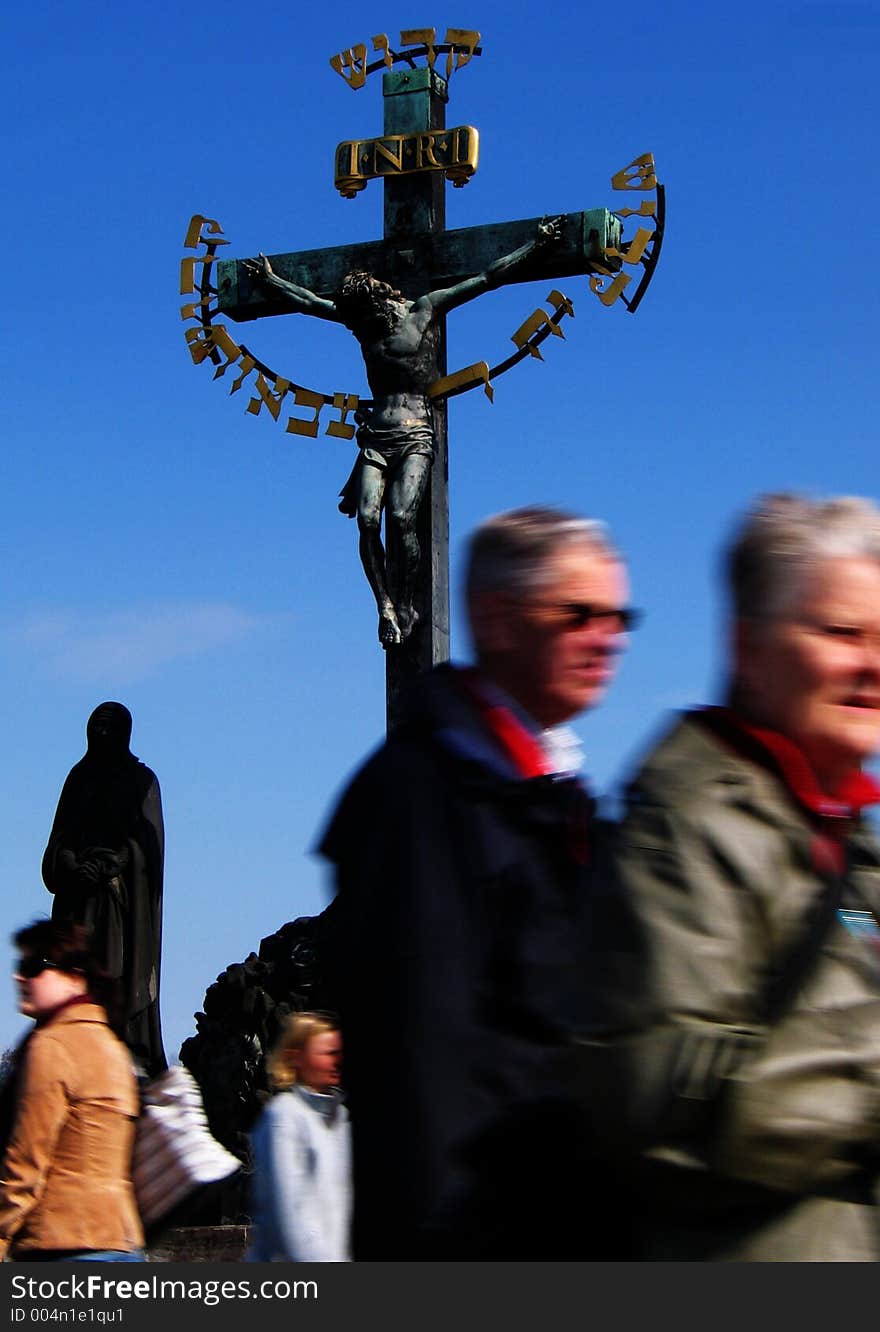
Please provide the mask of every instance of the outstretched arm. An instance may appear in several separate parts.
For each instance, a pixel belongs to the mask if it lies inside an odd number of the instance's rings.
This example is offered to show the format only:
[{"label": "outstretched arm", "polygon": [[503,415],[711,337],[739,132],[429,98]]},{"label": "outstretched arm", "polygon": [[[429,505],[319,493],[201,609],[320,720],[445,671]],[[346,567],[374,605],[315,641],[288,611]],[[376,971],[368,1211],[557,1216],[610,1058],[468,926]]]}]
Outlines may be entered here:
[{"label": "outstretched arm", "polygon": [[499,258],[487,267],[485,271],[450,287],[433,291],[420,298],[415,304],[415,309],[430,307],[436,313],[444,313],[504,284],[512,270],[541,250],[557,243],[561,236],[561,217],[552,217],[544,220],[539,224],[535,238],[508,254]]},{"label": "outstretched arm", "polygon": [[274,273],[268,259],[261,252],[258,260],[243,260],[243,267],[258,282],[282,294],[286,299],[292,312],[298,312],[312,315],[332,321],[341,322],[335,303],[319,296],[310,290],[281,278]]}]

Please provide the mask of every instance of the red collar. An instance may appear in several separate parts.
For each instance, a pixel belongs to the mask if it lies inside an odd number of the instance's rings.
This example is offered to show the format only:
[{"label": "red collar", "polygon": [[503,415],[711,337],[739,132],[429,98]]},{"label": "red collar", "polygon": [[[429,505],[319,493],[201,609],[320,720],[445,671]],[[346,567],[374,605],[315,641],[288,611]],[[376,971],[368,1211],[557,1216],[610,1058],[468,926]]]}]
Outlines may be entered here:
[{"label": "red collar", "polygon": [[550,775],[553,769],[539,741],[519,720],[511,710],[491,698],[478,672],[471,668],[459,670],[457,677],[462,687],[476,705],[486,727],[521,778],[526,779]]},{"label": "red collar", "polygon": [[737,752],[776,771],[796,801],[813,814],[821,818],[839,819],[855,817],[866,805],[880,802],[880,785],[868,774],[854,768],[831,795],[822,790],[812,768],[798,747],[785,736],[772,730],[751,725],[731,709],[719,707],[708,707],[697,712],[697,718]]},{"label": "red collar", "polygon": [[87,993],[72,996],[58,1005],[49,1012],[45,1014],[36,1020],[36,1026],[42,1026],[58,1017],[62,1013],[74,1006],[86,1003],[94,1006],[97,1002],[91,994]]}]

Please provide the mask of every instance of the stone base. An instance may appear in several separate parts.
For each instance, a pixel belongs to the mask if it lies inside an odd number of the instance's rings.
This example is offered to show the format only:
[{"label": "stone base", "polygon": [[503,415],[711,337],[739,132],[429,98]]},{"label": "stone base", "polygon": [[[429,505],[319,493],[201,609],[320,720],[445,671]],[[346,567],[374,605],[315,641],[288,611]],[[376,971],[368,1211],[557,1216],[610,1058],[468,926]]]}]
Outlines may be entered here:
[{"label": "stone base", "polygon": [[162,1233],[155,1242],[147,1246],[146,1257],[147,1262],[239,1262],[243,1260],[247,1248],[249,1229],[248,1225],[217,1225],[172,1228]]}]

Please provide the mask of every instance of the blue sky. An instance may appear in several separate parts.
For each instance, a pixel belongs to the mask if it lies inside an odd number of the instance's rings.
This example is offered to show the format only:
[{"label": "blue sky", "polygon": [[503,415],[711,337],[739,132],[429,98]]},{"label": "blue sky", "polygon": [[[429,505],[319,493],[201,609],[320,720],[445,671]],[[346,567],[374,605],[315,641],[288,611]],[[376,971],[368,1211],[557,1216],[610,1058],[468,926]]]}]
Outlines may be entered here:
[{"label": "blue sky", "polygon": [[[193,212],[219,219],[237,257],[379,238],[381,185],[347,202],[332,189],[333,150],[339,140],[382,132],[381,80],[353,93],[329,67],[331,54],[380,33],[429,24],[480,29],[485,54],[452,77],[448,122],[480,129],[481,166],[468,187],[447,193],[450,228],[630,202],[610,189],[610,174],[650,149],[667,189],[668,225],[661,263],[639,312],[602,308],[582,278],[562,283],[576,310],[560,339],[497,382],[494,405],[475,392],[450,404],[452,584],[457,587],[463,537],[487,513],[529,502],[560,503],[606,519],[631,564],[634,601],[648,612],[604,707],[578,723],[596,785],[612,791],[668,710],[714,696],[724,648],[715,565],[732,523],[757,492],[780,488],[877,496],[876,315],[879,277],[870,239],[879,204],[875,168],[880,10],[876,4],[775,3],[722,6],[648,3],[577,17],[568,5],[475,0],[461,12],[340,1],[330,8],[219,0],[205,7],[84,0],[65,6],[36,1],[3,20],[5,158],[2,500],[5,548],[0,625],[3,935],[50,909],[39,866],[63,778],[84,750],[86,717],[102,699],[123,700],[134,715],[133,750],[158,773],[164,797],[167,844],[162,1010],[169,1054],[191,1033],[207,984],[285,922],[325,907],[329,883],[311,848],[339,787],[384,731],[384,665],[352,525],[335,510],[353,446],[326,436],[297,439],[189,361],[177,285],[187,223]],[[283,374],[314,386],[365,392],[359,350],[345,330],[295,316],[247,328],[255,349]],[[548,294],[540,285],[498,291],[450,316],[449,367],[502,358],[512,332]],[[0,1009],[0,1049],[22,1031],[10,982]],[[453,654],[469,651],[455,596]]]}]

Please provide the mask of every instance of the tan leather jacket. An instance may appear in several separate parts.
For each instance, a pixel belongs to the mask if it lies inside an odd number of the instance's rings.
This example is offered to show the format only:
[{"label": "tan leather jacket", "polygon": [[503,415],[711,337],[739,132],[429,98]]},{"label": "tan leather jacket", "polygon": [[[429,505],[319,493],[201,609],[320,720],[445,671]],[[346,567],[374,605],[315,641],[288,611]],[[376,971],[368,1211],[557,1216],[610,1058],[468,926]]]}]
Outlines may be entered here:
[{"label": "tan leather jacket", "polygon": [[[647,1224],[649,1258],[682,1259],[873,1261],[880,1259],[880,1210],[874,1204],[880,1160],[880,956],[835,917],[796,994],[768,1027],[761,1009],[771,976],[783,965],[827,882],[813,866],[810,820],[774,773],[732,752],[692,718],[685,718],[653,750],[629,790],[625,818],[598,859],[591,982],[602,1000],[592,1026],[600,1055],[591,1071],[596,1095],[605,1095],[633,1143],[642,1142],[644,1164],[635,1171],[646,1191],[632,1205],[654,1211]],[[880,849],[863,824],[848,835],[842,907],[880,915]]]},{"label": "tan leather jacket", "polygon": [[2,1166],[0,1182],[0,1258],[8,1252],[26,1262],[29,1250],[134,1250],[143,1246],[143,1234],[130,1179],[130,1166],[135,1119],[140,1107],[130,1053],[109,1029],[103,1007],[87,1002],[65,1007],[31,1035],[19,1077],[16,1117]]}]

